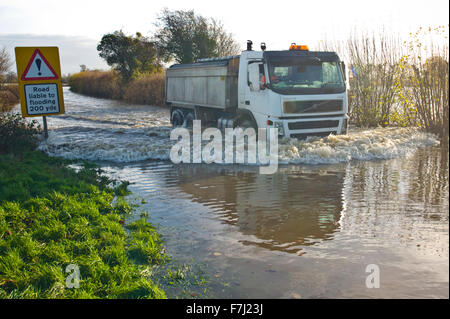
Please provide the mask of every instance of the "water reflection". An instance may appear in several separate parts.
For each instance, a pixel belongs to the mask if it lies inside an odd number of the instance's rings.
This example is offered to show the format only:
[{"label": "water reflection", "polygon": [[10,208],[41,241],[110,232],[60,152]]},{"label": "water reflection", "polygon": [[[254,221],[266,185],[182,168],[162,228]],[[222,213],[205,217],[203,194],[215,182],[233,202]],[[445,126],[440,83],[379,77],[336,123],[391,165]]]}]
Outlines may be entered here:
[{"label": "water reflection", "polygon": [[215,212],[223,222],[236,226],[241,233],[248,237],[243,243],[257,245],[269,249],[297,253],[304,246],[312,245],[320,241],[332,239],[339,226],[340,213],[342,209],[342,188],[346,171],[336,166],[332,168],[322,167],[296,167],[282,168],[274,175],[260,175],[257,169],[235,167],[231,169],[215,165],[177,165],[170,173],[168,179],[172,180],[175,174],[180,191],[193,195],[191,200],[205,205]]},{"label": "water reflection", "polygon": [[449,157],[448,148],[437,149],[436,148],[420,152],[423,156],[417,155],[416,170],[409,170],[412,189],[409,197],[412,201],[424,203],[424,216],[433,213],[429,205],[441,207],[446,205],[446,197],[448,197]]},{"label": "water reflection", "polygon": [[448,256],[448,153],[438,148],[429,148],[418,151],[408,159],[398,159],[368,163],[369,162],[356,162],[347,168],[344,190],[344,199],[346,204],[341,222],[341,230],[347,236],[358,236],[363,244],[381,247],[410,248],[421,254],[440,256]]},{"label": "water reflection", "polygon": [[291,253],[301,253],[303,247],[326,243],[340,234],[340,239],[351,238],[366,246],[411,247],[431,255],[448,256],[448,180],[448,154],[435,147],[419,151],[409,158],[367,162],[353,162],[345,164],[320,166],[281,166],[275,175],[260,175],[257,168],[213,165],[176,165],[164,172],[164,179],[179,191],[189,195],[189,200],[204,205],[214,214],[210,216],[233,226],[246,238],[239,241],[246,245],[255,245],[270,250],[276,250]]},{"label": "water reflection", "polygon": [[[170,252],[178,260],[193,260],[206,263],[211,276],[218,276],[236,284],[225,291],[220,287],[215,290],[221,297],[268,297],[291,296],[292,291],[304,297],[366,297],[375,298],[448,297],[448,253],[449,249],[448,200],[448,155],[439,148],[427,148],[416,152],[409,157],[375,161],[354,161],[344,164],[312,166],[282,166],[275,175],[260,175],[258,167],[207,165],[174,165],[169,162],[144,162],[117,167],[120,178],[132,181],[132,191],[146,199],[143,209],[150,212],[151,221],[160,225]],[[382,270],[382,289],[368,290],[365,285],[365,266],[376,263]],[[270,289],[259,283],[271,281]]]}]

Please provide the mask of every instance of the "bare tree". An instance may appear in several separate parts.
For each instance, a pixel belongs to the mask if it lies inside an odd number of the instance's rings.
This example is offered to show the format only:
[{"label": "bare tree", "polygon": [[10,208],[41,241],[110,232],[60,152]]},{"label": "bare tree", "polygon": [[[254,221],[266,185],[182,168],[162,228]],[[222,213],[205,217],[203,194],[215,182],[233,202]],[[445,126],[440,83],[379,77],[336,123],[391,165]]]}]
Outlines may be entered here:
[{"label": "bare tree", "polygon": [[3,47],[0,51],[0,88],[1,86],[1,82],[2,84],[5,80],[6,75],[11,66],[11,59],[6,49],[6,47]]},{"label": "bare tree", "polygon": [[226,32],[222,23],[214,19],[211,19],[210,29],[211,37],[215,40],[216,46],[216,50],[215,54],[218,56],[227,56],[238,55],[242,50],[241,46],[234,40],[233,34]]},{"label": "bare tree", "polygon": [[325,40],[319,43],[320,50],[327,50],[336,51],[348,64],[350,71],[350,79],[349,102],[351,121],[358,126],[366,127],[385,126],[389,125],[391,116],[397,104],[397,93],[399,89],[399,79],[401,75],[401,70],[399,63],[402,56],[402,47],[399,38],[391,35],[387,35],[383,30],[378,34],[372,33],[356,32],[352,33],[346,42],[342,42]]}]

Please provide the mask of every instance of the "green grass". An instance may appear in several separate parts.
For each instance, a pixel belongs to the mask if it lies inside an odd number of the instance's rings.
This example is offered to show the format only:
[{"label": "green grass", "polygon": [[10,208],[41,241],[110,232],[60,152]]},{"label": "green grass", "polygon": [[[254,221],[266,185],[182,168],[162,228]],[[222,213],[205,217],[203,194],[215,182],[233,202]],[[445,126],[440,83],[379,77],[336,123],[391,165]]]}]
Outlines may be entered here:
[{"label": "green grass", "polygon": [[183,299],[190,298],[197,299],[214,298],[210,290],[210,279],[205,270],[205,265],[199,264],[193,260],[190,263],[181,265],[177,263],[163,267],[160,272],[156,272],[158,275],[158,283],[163,287],[167,294],[176,299],[182,298]]},{"label": "green grass", "polygon": [[[68,167],[69,161],[50,157],[40,152],[33,151],[23,154],[20,158],[9,155],[0,155],[0,298],[166,298],[165,294],[152,279],[153,268],[164,263],[168,259],[162,252],[162,240],[152,225],[143,218],[128,224],[124,221],[133,209],[122,197],[128,193],[126,187],[128,183],[115,183],[103,175],[101,170],[86,162],[77,170]],[[76,264],[80,271],[80,288],[70,288],[66,287],[66,267],[71,264]]]}]

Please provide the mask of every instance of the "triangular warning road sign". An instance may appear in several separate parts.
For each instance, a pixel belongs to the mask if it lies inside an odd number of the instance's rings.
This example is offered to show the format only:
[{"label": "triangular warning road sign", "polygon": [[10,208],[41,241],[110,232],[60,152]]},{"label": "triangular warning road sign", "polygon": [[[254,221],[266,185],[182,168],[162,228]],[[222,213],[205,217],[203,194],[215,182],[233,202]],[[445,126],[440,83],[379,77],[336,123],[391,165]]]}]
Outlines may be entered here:
[{"label": "triangular warning road sign", "polygon": [[25,81],[46,80],[59,79],[56,73],[39,49],[36,49],[33,54],[26,68],[21,77],[21,80]]}]

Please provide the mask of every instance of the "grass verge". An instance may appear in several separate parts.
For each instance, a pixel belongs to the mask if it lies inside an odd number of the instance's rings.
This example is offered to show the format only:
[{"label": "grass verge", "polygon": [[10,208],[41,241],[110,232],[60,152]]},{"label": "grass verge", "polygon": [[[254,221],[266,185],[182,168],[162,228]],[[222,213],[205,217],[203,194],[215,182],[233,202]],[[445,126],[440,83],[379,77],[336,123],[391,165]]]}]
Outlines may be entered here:
[{"label": "grass verge", "polygon": [[[152,225],[143,219],[127,224],[124,219],[133,209],[122,197],[127,194],[126,183],[117,183],[102,175],[102,171],[89,163],[84,163],[80,169],[71,168],[68,161],[50,157],[38,151],[29,151],[18,157],[10,154],[0,155],[0,298],[166,298],[165,294],[152,279],[152,268],[163,263],[167,258],[162,252],[162,240]],[[79,288],[69,288],[67,282],[73,272],[66,272],[68,265],[76,265],[79,270]]]}]

